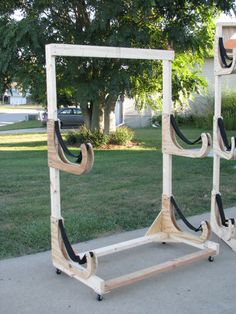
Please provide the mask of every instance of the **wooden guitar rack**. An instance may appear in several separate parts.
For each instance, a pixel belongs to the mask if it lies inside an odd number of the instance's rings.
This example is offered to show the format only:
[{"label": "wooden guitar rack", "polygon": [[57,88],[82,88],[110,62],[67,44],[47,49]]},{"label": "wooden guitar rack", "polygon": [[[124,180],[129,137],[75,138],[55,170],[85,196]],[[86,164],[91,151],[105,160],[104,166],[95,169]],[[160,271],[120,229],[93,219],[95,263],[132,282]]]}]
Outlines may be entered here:
[{"label": "wooden guitar rack", "polygon": [[[174,51],[128,48],[51,44],[46,46],[47,89],[48,105],[48,162],[50,170],[51,202],[51,226],[52,258],[53,264],[57,269],[57,273],[63,272],[92,288],[98,294],[98,300],[102,300],[102,295],[115,289],[178,267],[187,265],[196,261],[207,258],[211,261],[218,252],[219,248],[217,243],[209,241],[210,227],[208,223],[202,221],[201,228],[201,235],[197,237],[193,234],[182,231],[175,219],[173,207],[172,184],[172,154],[181,154],[171,149],[172,142],[166,138],[166,133],[171,134],[172,130],[165,118],[171,114],[172,101],[171,90],[171,62],[174,58]],[[65,171],[80,175],[91,169],[93,162],[93,154],[92,147],[81,146],[82,158],[80,165],[75,165],[68,161],[64,155],[55,135],[55,121],[57,121],[55,60],[57,56],[97,57],[104,58],[160,60],[163,62],[163,107],[164,111],[163,120],[163,184],[162,205],[160,213],[150,227],[146,234],[142,237],[86,252],[75,253],[65,233],[63,218],[61,216],[60,188],[59,171]],[[110,280],[104,280],[96,275],[99,257],[140,246],[152,242],[162,242],[184,243],[200,250],[182,257],[178,258]],[[203,147],[200,154],[191,153],[187,155],[196,158],[205,155],[209,145],[208,136],[202,135]],[[182,156],[187,156],[186,151],[182,150]]]},{"label": "wooden guitar rack", "polygon": [[[213,151],[214,155],[213,178],[213,185],[211,201],[211,226],[214,233],[224,241],[236,252],[236,224],[234,219],[226,219],[224,216],[223,208],[220,191],[220,159],[232,160],[236,160],[235,142],[235,138],[231,137],[231,145],[228,144],[226,148],[224,137],[226,138],[226,134],[223,125],[223,118],[221,115],[221,88],[222,76],[236,73],[235,63],[236,57],[236,43],[235,39],[236,29],[236,21],[234,22],[221,22],[216,24],[215,45],[215,56],[214,60],[215,74],[215,99],[213,129]],[[224,58],[227,53],[228,59],[231,63],[228,64]],[[225,46],[222,48],[222,43]]]}]

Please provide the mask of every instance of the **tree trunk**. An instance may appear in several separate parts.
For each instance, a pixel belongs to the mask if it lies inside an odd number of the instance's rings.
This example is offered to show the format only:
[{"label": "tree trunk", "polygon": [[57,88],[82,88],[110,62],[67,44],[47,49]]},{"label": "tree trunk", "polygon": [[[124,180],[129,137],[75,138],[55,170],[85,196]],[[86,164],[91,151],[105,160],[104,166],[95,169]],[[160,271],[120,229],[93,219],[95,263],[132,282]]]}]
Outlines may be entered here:
[{"label": "tree trunk", "polygon": [[86,103],[86,105],[81,105],[81,110],[84,118],[85,124],[85,126],[89,129],[91,128],[92,112],[92,106],[93,108],[92,103],[89,107]]},{"label": "tree trunk", "polygon": [[118,96],[114,94],[115,95],[111,95],[111,94],[107,97],[104,109],[104,132],[105,134],[109,134],[113,132],[115,132],[116,128],[115,114],[115,110],[116,102],[118,98]]},{"label": "tree trunk", "polygon": [[94,105],[93,103],[92,112],[91,129],[92,130],[97,130],[101,132],[103,132],[104,128],[104,116],[103,118],[104,112],[102,104],[96,103]]},{"label": "tree trunk", "polygon": [[116,128],[115,113],[115,102],[111,103],[106,103],[104,110],[104,132],[105,134],[109,134],[113,132],[115,132]]}]

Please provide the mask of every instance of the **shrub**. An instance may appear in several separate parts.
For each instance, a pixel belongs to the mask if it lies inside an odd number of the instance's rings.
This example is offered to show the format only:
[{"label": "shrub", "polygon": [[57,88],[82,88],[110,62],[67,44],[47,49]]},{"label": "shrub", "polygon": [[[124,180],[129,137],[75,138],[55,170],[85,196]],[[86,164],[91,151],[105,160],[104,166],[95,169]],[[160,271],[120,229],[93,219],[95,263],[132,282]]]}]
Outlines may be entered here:
[{"label": "shrub", "polygon": [[222,100],[222,115],[226,114],[225,113],[229,115],[230,114],[235,115],[236,113],[236,92],[228,91],[227,91],[223,93]]},{"label": "shrub", "polygon": [[106,135],[98,131],[99,130],[92,131],[84,126],[82,126],[79,131],[73,131],[69,132],[66,136],[66,141],[67,141],[69,145],[80,145],[83,143],[90,143],[95,147],[97,148],[102,146],[108,143],[111,144],[122,145],[126,145],[132,140],[134,136],[134,132],[130,129],[126,127],[123,127],[117,128],[115,132],[110,135]]},{"label": "shrub", "polygon": [[236,92],[228,91],[223,93],[222,102],[222,115],[224,119],[224,124],[226,129],[235,129],[236,127]]},{"label": "shrub", "polygon": [[154,115],[153,117],[152,115],[151,122],[152,126],[157,127],[161,126],[162,119],[162,115]]},{"label": "shrub", "polygon": [[195,115],[189,114],[187,115],[178,115],[175,117],[178,124],[181,125],[193,125],[195,117],[193,116]]},{"label": "shrub", "polygon": [[98,131],[99,130],[92,131],[85,126],[81,126],[81,128],[77,131],[68,132],[67,136],[66,134],[66,139],[69,145],[80,145],[83,143],[90,143],[94,146],[92,147],[99,147],[106,144],[108,140],[108,136]]},{"label": "shrub", "polygon": [[[213,125],[213,118],[214,98],[212,97],[208,99],[208,103],[209,103],[207,110],[201,114],[195,114],[185,115],[181,114],[176,116],[176,119],[179,125],[183,124],[184,125],[189,125],[204,129],[212,129]],[[231,92],[224,92],[222,96],[222,115],[224,119],[224,124],[226,129],[231,130],[236,128],[236,92],[229,91]]]},{"label": "shrub", "polygon": [[109,143],[111,144],[122,145],[126,145],[132,140],[134,136],[134,132],[130,129],[124,126],[117,128],[116,131],[109,136]]}]

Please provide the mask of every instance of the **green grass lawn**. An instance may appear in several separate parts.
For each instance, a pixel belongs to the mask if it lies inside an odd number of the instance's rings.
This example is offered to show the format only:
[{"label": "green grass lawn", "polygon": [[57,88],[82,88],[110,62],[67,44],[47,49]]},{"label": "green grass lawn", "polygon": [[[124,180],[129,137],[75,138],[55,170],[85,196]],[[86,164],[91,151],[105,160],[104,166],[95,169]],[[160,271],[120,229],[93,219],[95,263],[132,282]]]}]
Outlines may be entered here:
[{"label": "green grass lawn", "polygon": [[[38,128],[42,128],[42,122],[38,120],[30,120],[28,121],[24,121],[18,122],[11,124],[3,126],[0,126],[0,131],[12,130],[23,129]],[[46,131],[46,128],[45,129]]]},{"label": "green grass lawn", "polygon": [[[162,162],[160,129],[135,129],[135,140],[141,142],[141,146],[125,150],[96,150],[94,167],[88,175],[76,176],[61,172],[61,186],[62,214],[65,219],[65,224],[69,237],[73,243],[104,235],[149,226],[158,214],[160,207],[162,188]],[[50,248],[50,210],[49,179],[47,163],[46,134],[26,134],[24,135],[0,135],[0,161],[1,169],[0,192],[0,257],[2,258],[39,252]],[[173,157],[173,191],[179,205],[187,215],[205,212],[210,210],[210,196],[212,185],[212,158],[196,159]],[[222,161],[221,190],[225,207],[235,205],[236,195],[235,184],[236,174],[235,161]],[[202,131],[195,129],[185,129],[185,134],[194,138]]]}]

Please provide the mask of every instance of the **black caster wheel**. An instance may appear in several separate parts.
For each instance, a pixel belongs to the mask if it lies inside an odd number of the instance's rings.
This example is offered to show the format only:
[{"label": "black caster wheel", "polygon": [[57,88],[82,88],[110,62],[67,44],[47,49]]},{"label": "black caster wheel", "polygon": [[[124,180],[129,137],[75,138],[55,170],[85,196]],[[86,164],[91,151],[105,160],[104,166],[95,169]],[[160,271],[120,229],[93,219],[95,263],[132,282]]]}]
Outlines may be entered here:
[{"label": "black caster wheel", "polygon": [[213,256],[209,256],[208,259],[209,262],[213,262],[214,261],[214,257]]},{"label": "black caster wheel", "polygon": [[167,244],[165,243],[167,242],[162,242],[163,245]]},{"label": "black caster wheel", "polygon": [[103,300],[103,296],[99,294],[97,294],[97,301],[102,301]]},{"label": "black caster wheel", "polygon": [[59,275],[62,273],[61,270],[57,269],[56,270],[56,274]]}]

